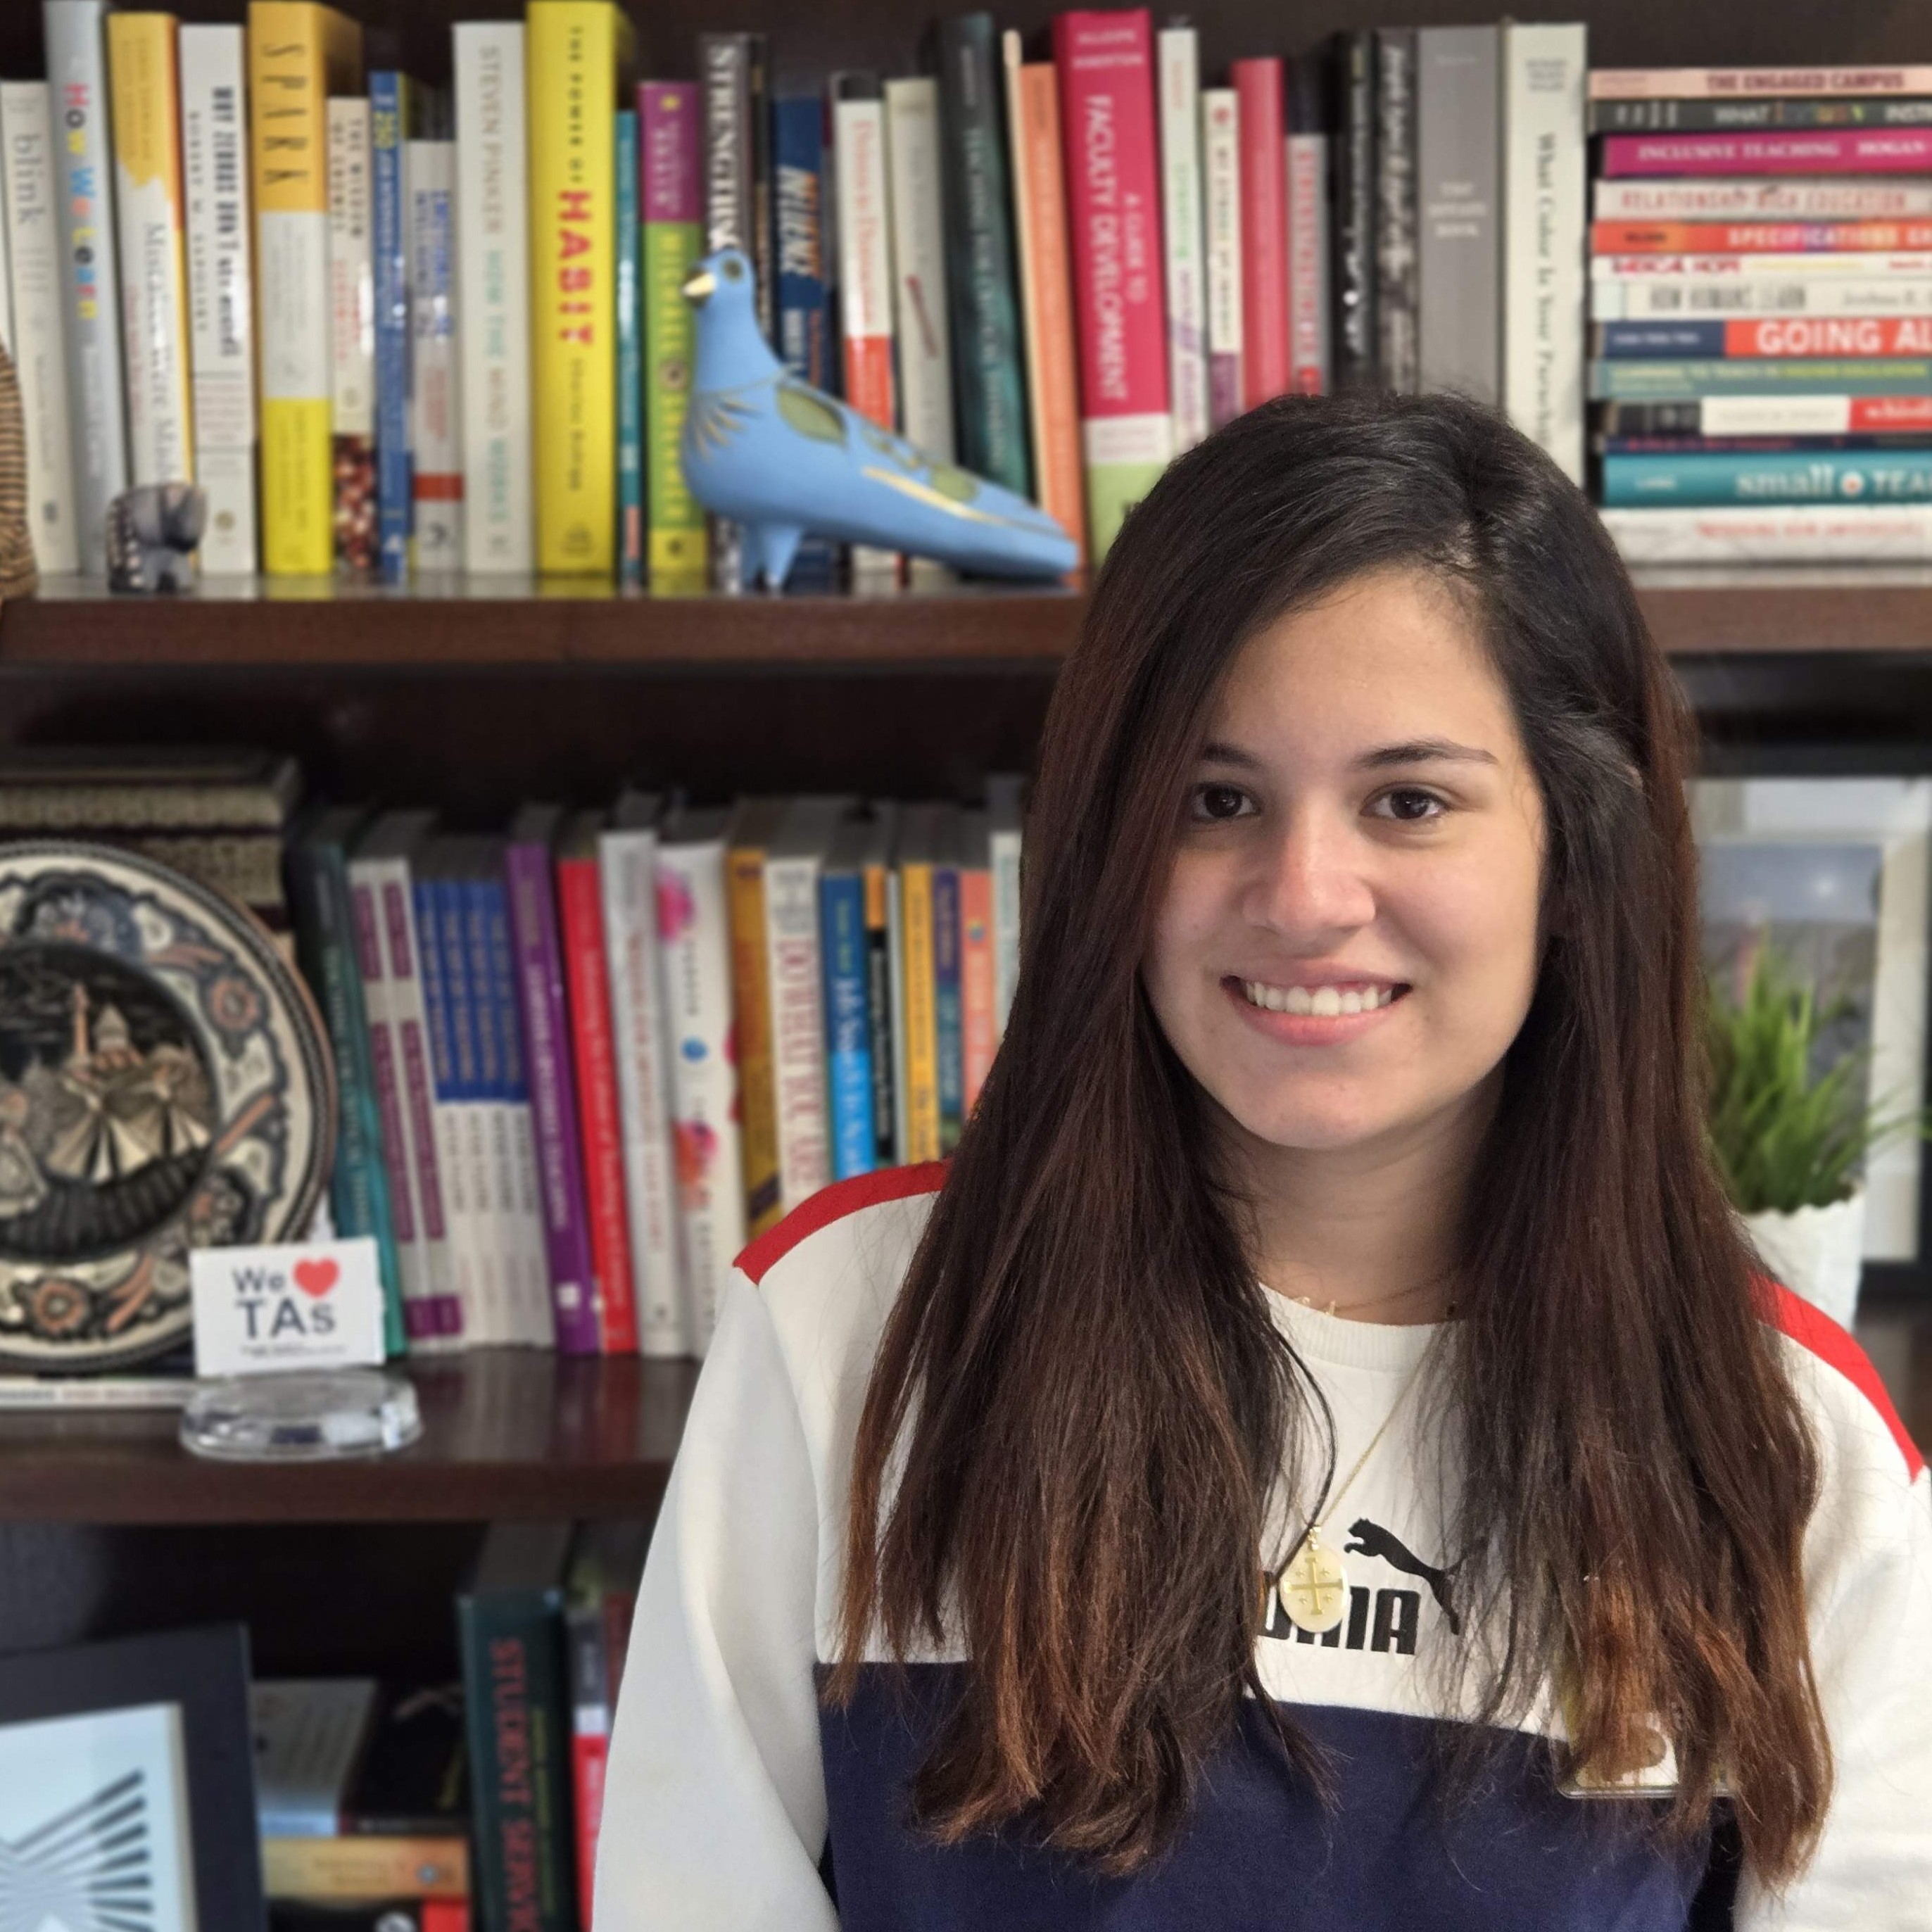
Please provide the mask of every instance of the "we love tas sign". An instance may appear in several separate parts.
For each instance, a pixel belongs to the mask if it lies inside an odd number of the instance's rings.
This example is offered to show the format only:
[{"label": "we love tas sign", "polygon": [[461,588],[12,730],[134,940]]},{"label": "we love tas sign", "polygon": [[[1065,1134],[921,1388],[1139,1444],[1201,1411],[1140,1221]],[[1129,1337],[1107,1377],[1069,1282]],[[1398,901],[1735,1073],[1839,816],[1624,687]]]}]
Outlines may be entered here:
[{"label": "we love tas sign", "polygon": [[370,1237],[326,1241],[196,1250],[190,1256],[196,1375],[204,1377],[382,1364],[384,1359],[383,1312],[376,1243]]}]

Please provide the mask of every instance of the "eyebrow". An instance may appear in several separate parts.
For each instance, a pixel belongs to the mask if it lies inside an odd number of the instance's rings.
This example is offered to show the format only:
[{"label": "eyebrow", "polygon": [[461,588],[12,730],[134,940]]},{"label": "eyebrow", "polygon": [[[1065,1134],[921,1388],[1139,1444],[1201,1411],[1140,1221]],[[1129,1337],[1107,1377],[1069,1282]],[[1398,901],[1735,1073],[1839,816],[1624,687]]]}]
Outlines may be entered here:
[{"label": "eyebrow", "polygon": [[[1364,753],[1354,761],[1358,770],[1378,770],[1432,762],[1498,764],[1495,754],[1485,749],[1444,739],[1426,739],[1407,741],[1379,747]],[[1236,746],[1212,740],[1202,748],[1199,761],[1250,770],[1262,770],[1263,760]]]}]

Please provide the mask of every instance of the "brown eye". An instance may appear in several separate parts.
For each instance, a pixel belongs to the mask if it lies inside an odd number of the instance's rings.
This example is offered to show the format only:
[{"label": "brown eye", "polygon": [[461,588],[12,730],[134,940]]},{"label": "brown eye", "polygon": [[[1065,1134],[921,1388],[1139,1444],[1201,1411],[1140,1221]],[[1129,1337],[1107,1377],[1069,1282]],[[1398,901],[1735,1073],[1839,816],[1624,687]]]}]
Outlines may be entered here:
[{"label": "brown eye", "polygon": [[1445,808],[1444,801],[1434,793],[1414,788],[1400,788],[1383,794],[1376,802],[1381,814],[1404,824],[1423,824],[1441,815]]},{"label": "brown eye", "polygon": [[1226,822],[1242,817],[1251,803],[1246,794],[1238,787],[1226,783],[1209,783],[1196,786],[1192,796],[1192,815],[1198,820],[1213,823]]}]

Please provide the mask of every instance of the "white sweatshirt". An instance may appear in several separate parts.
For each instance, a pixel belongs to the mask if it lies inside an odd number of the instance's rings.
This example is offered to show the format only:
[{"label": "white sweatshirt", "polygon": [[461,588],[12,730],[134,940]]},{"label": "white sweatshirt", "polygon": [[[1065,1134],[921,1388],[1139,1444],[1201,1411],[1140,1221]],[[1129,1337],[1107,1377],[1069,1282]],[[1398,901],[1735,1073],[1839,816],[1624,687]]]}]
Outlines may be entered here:
[{"label": "white sweatshirt", "polygon": [[[833,1653],[852,1442],[879,1335],[944,1172],[937,1165],[864,1176],[818,1195],[741,1256],[694,1397],[644,1576],[610,1752],[596,1878],[595,1932],[1018,1932],[1018,1929],[1465,1928],[1474,1932],[1679,1932],[1703,1872],[1702,1851],[1676,1855],[1630,1824],[1637,1805],[1562,1796],[1535,1720],[1504,1735],[1480,1788],[1446,1814],[1429,1800],[1431,1735],[1456,1720],[1443,1706],[1439,1646],[1461,1641],[1452,1577],[1441,1570],[1429,1486],[1414,1464],[1416,1403],[1407,1402],[1327,1526],[1347,1570],[1349,1614],[1326,1638],[1309,1638],[1275,1612],[1259,1644],[1262,1683],[1331,1754],[1338,1804],[1328,1815],[1280,1764],[1257,1710],[1210,1766],[1190,1825],[1170,1854],[1130,1880],[1108,1880],[1006,1838],[940,1849],[907,1822],[904,1783],[920,1760],[922,1728],[961,1668],[958,1652],[914,1664],[908,1703],[873,1669],[847,1709],[820,1708],[818,1672]],[[1747,1932],[1932,1929],[1932,1517],[1925,1468],[1857,1345],[1826,1318],[1786,1294],[1778,1318],[1787,1363],[1822,1446],[1824,1488],[1805,1545],[1813,1655],[1836,1760],[1834,1796],[1817,1859],[1780,1901],[1744,1886],[1735,1922]],[[1346,1473],[1405,1387],[1433,1330],[1336,1320],[1282,1300],[1276,1313],[1332,1404]]]}]

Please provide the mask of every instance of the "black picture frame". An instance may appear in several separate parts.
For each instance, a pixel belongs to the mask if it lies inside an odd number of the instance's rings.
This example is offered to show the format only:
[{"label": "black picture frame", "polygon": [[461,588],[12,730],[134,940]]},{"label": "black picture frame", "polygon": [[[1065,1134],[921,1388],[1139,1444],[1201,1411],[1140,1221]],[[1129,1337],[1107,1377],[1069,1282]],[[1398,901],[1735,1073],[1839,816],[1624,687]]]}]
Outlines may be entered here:
[{"label": "black picture frame", "polygon": [[156,1705],[174,1705],[181,1712],[196,1932],[265,1932],[266,1918],[256,1821],[253,1738],[249,1706],[250,1656],[247,1627],[235,1622],[0,1657],[0,1726]]}]

